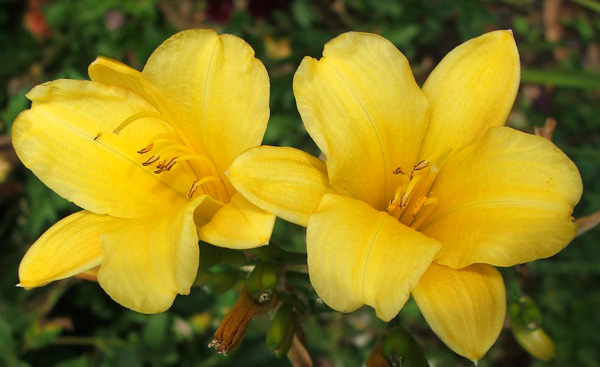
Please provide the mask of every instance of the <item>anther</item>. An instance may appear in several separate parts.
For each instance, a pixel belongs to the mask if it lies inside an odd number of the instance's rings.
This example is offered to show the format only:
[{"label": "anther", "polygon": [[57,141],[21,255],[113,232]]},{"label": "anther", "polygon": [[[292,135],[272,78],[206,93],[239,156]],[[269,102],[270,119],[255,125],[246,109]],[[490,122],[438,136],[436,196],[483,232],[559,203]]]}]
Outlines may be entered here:
[{"label": "anther", "polygon": [[396,175],[400,174],[404,174],[404,173],[401,168],[402,167],[397,167],[392,173]]},{"label": "anther", "polygon": [[400,204],[400,208],[402,208],[406,206],[409,198],[409,193],[407,192],[402,195]]},{"label": "anther", "polygon": [[151,157],[146,161],[141,164],[144,166],[148,166],[152,164],[160,159],[160,156],[154,155]]},{"label": "anther", "polygon": [[421,197],[419,197],[414,205],[412,210],[411,213],[412,217],[415,217],[420,211],[423,206],[427,200],[427,197],[423,196]]},{"label": "anther", "polygon": [[195,180],[192,185],[187,195],[188,199],[191,199],[194,194],[196,191],[199,185],[199,180]]},{"label": "anther", "polygon": [[157,164],[156,168],[158,168],[153,172],[157,174],[158,174],[165,171],[169,171],[177,161],[176,162],[177,157],[173,157],[168,163],[164,160],[158,164]]},{"label": "anther", "polygon": [[157,163],[156,168],[159,169],[163,167],[167,164],[167,160],[165,159],[164,158],[161,162]]},{"label": "anther", "polygon": [[142,149],[137,151],[138,154],[144,154],[148,152],[154,147],[154,143],[150,143],[149,145]]},{"label": "anther", "polygon": [[430,162],[426,160],[423,160],[419,162],[413,167],[413,170],[417,171],[426,168],[428,165],[429,167]]}]

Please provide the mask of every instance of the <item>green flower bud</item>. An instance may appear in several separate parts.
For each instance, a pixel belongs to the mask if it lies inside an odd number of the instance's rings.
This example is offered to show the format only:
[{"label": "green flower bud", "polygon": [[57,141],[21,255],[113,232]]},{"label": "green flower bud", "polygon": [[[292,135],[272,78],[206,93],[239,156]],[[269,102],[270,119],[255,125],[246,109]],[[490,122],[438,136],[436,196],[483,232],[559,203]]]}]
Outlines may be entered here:
[{"label": "green flower bud", "polygon": [[297,317],[292,308],[291,304],[283,303],[276,312],[268,331],[266,341],[267,346],[279,357],[285,356],[288,352],[291,346],[296,329]]},{"label": "green flower bud", "polygon": [[411,352],[412,342],[412,337],[403,327],[395,327],[388,330],[388,331],[383,338],[381,352],[384,357],[389,361],[397,361],[400,363]]},{"label": "green flower bud", "polygon": [[542,317],[541,312],[537,306],[530,297],[524,296],[519,301],[521,312],[521,318],[525,326],[532,330],[536,329],[540,326]]},{"label": "green flower bud", "polygon": [[545,361],[549,361],[555,357],[555,344],[540,326],[541,320],[541,312],[530,298],[526,297],[522,297],[519,302],[510,304],[509,309],[509,313],[511,320],[511,330],[517,341],[521,346],[525,350],[536,358]]},{"label": "green flower bud", "polygon": [[205,284],[205,288],[210,292],[215,294],[219,294],[224,292],[232,288],[240,279],[241,274],[239,270],[232,268],[224,268],[209,274]]},{"label": "green flower bud", "polygon": [[407,330],[401,326],[395,326],[386,331],[378,340],[367,362],[367,366],[382,366],[386,364],[391,367],[430,367],[424,355],[422,348]]},{"label": "green flower bud", "polygon": [[277,264],[271,260],[257,264],[249,275],[247,281],[248,290],[252,298],[259,304],[263,304],[269,302],[271,299],[277,283],[278,276],[277,272],[278,272]]}]

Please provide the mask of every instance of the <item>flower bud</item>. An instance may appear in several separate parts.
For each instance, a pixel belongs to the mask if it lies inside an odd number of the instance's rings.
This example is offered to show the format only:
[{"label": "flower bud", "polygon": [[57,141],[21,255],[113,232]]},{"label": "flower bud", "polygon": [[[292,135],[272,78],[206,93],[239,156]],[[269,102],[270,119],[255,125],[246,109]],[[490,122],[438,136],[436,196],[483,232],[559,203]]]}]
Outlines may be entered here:
[{"label": "flower bud", "polygon": [[232,288],[240,279],[241,274],[239,270],[235,269],[225,268],[213,273],[207,273],[209,274],[205,284],[204,285],[205,289],[214,294],[220,294]]},{"label": "flower bud", "polygon": [[279,357],[285,356],[288,352],[292,344],[296,328],[297,317],[291,305],[283,302],[275,314],[268,331],[266,342],[267,346]]},{"label": "flower bud", "polygon": [[221,354],[225,354],[239,344],[244,338],[249,325],[253,317],[263,314],[276,305],[275,301],[261,305],[258,305],[250,296],[246,287],[243,287],[236,302],[230,310],[225,316],[221,323],[208,347],[213,347]]},{"label": "flower bud", "polygon": [[552,340],[540,326],[541,320],[541,312],[530,298],[526,297],[522,297],[518,303],[512,303],[509,307],[509,313],[511,320],[511,329],[515,338],[521,347],[536,358],[545,361],[549,361],[555,357],[555,346]]},{"label": "flower bud", "polygon": [[373,350],[366,363],[367,367],[430,367],[424,355],[422,348],[407,330],[401,326],[396,326],[391,328],[379,337]]},{"label": "flower bud", "polygon": [[270,261],[258,263],[249,275],[247,281],[248,290],[252,298],[259,304],[263,304],[269,302],[271,299],[277,282],[278,276],[277,271],[278,271],[276,262]]},{"label": "flower bud", "polygon": [[532,330],[539,328],[541,321],[542,317],[541,312],[537,306],[530,297],[523,296],[519,301],[520,309],[520,316],[523,323],[526,327]]}]

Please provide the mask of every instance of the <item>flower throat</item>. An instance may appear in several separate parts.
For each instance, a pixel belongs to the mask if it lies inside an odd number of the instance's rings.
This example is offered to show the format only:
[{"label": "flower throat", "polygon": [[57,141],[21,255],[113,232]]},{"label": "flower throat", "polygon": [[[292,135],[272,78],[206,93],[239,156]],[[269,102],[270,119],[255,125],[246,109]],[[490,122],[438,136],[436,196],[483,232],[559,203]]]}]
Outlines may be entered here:
[{"label": "flower throat", "polygon": [[411,170],[406,172],[400,167],[396,168],[392,173],[401,177],[401,183],[397,187],[394,196],[387,205],[386,210],[390,215],[397,219],[402,223],[416,230],[420,227],[433,211],[438,201],[431,189],[441,167],[445,162],[449,154],[449,150],[438,156],[428,159],[422,160],[415,164]]}]

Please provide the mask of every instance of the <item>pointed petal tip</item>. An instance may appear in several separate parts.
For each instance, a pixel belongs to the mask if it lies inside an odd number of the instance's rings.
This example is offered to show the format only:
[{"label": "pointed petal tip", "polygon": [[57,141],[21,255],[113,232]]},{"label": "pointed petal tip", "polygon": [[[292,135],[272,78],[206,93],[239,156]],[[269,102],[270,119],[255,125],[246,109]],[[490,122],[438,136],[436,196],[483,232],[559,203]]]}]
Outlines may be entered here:
[{"label": "pointed petal tip", "polygon": [[476,363],[484,356],[496,341],[502,329],[506,313],[506,296],[503,279],[499,271],[490,265],[482,264],[475,264],[457,271],[434,263],[421,278],[417,287],[412,294],[423,316],[436,335],[454,352]]},{"label": "pointed petal tip", "polygon": [[15,285],[15,287],[24,289],[24,290],[28,291],[33,289],[37,287],[39,287],[44,285],[46,284],[36,284],[29,286],[24,285],[21,283],[19,283]]}]

